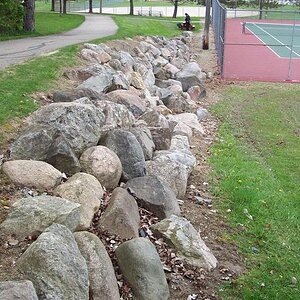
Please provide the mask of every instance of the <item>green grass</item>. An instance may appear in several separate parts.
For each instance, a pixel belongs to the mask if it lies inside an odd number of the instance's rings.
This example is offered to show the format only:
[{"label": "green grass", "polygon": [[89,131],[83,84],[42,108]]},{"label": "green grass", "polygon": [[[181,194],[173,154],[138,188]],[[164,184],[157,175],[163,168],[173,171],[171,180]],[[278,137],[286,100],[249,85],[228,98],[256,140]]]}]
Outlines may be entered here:
[{"label": "green grass", "polygon": [[[220,203],[220,209],[228,215],[231,225],[238,230],[232,238],[240,247],[242,253],[246,258],[246,264],[249,269],[248,273],[229,285],[222,294],[223,299],[284,300],[291,299],[295,300],[299,299],[300,264],[300,184],[300,113],[299,90],[297,85],[254,83],[253,84],[229,86],[222,93],[223,100],[213,108],[222,121],[220,132],[220,141],[214,146],[211,161],[215,171],[212,178],[219,178],[214,189],[215,196],[224,199]],[[253,216],[253,220],[249,219],[245,213],[245,208]],[[297,285],[292,284],[291,277],[295,277],[299,280]],[[231,209],[231,213],[226,213],[227,209]]]},{"label": "green grass", "polygon": [[[33,100],[30,95],[36,92],[45,92],[56,87],[64,69],[70,66],[76,67],[77,60],[77,54],[79,50],[79,46],[70,46],[62,49],[57,53],[47,57],[37,58],[20,65],[8,68],[0,72],[0,129],[5,127],[14,119],[25,116],[37,109],[37,105]],[[136,36],[137,35],[162,35],[169,37],[181,34],[175,24],[165,19],[150,19],[143,17],[117,16],[113,16],[113,18],[120,28],[115,35],[97,40],[92,42],[98,43],[110,40]],[[0,132],[0,145],[3,141],[3,136]]]},{"label": "green grass", "polygon": [[68,31],[72,29],[77,27],[83,23],[85,19],[85,17],[81,15],[76,15],[72,14],[62,15],[51,13],[36,12],[35,17],[36,15],[36,31],[32,33],[23,32],[12,35],[0,35],[0,41],[14,39],[38,36],[49,35],[63,32]]}]

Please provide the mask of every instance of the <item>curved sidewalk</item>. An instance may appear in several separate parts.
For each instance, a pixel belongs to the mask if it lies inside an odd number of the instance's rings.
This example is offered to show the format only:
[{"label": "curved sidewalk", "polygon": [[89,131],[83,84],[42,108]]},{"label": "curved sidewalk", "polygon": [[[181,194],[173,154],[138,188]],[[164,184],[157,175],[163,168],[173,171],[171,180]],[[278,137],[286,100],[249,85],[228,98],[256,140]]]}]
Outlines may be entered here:
[{"label": "curved sidewalk", "polygon": [[85,16],[85,21],[78,27],[70,31],[59,34],[37,37],[5,41],[0,42],[0,70],[12,65],[20,63],[40,55],[45,54],[63,47],[66,46],[86,42],[103,37],[115,34],[117,32],[118,28],[110,16],[84,14]]}]

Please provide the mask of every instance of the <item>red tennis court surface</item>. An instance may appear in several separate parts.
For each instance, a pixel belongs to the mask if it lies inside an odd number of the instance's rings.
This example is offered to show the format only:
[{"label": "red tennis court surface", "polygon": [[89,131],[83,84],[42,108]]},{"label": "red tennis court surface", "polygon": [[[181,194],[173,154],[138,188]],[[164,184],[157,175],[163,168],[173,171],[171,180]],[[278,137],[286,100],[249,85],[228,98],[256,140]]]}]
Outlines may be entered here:
[{"label": "red tennis court surface", "polygon": [[[254,20],[238,19],[226,19],[225,36],[224,54],[223,77],[225,79],[262,81],[283,82],[300,82],[300,58],[293,58],[290,62],[290,58],[282,58],[277,55],[260,40],[255,35],[247,34],[243,34],[242,30],[243,22],[253,22]],[[267,21],[265,20],[255,20],[255,23]],[[267,23],[276,22],[268,19]],[[276,21],[282,23],[282,21]],[[288,21],[283,22],[288,23]]]}]

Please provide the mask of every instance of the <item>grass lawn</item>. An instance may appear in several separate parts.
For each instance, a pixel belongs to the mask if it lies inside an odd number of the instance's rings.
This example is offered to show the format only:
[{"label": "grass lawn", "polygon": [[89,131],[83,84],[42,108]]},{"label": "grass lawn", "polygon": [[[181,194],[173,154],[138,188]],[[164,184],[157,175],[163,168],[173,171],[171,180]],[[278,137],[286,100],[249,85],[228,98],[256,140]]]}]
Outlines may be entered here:
[{"label": "grass lawn", "polygon": [[36,15],[36,31],[32,33],[27,33],[23,32],[15,35],[0,35],[0,41],[12,39],[31,37],[38,36],[49,35],[63,32],[68,31],[72,29],[77,27],[84,22],[85,18],[84,16],[71,14],[63,15],[56,14],[54,13],[50,13],[36,12],[35,17]]},{"label": "grass lawn", "polygon": [[[222,198],[220,208],[228,217],[232,226],[237,229],[237,234],[231,237],[240,247],[242,253],[246,258],[246,262],[249,272],[225,288],[222,294],[223,299],[284,300],[291,299],[295,300],[300,299],[300,251],[300,148],[300,112],[299,89],[298,85],[261,83],[237,84],[227,87],[221,92],[223,100],[213,108],[222,121],[219,135],[220,141],[214,146],[211,163],[215,171],[212,176],[217,183],[213,191],[216,196]],[[293,276],[298,280],[298,284],[293,284]]]},{"label": "grass lawn", "polygon": [[[16,118],[25,116],[37,109],[37,105],[32,99],[30,95],[35,92],[45,92],[51,89],[55,89],[64,69],[70,66],[76,66],[77,60],[77,55],[80,46],[70,46],[62,49],[57,53],[47,57],[41,57],[20,65],[8,68],[0,72],[0,146],[5,138],[3,133],[11,129],[10,123]],[[96,43],[104,42],[108,40],[117,39],[121,39],[127,37],[132,37],[136,35],[163,35],[169,37],[181,34],[174,23],[165,19],[152,19],[144,17],[120,16],[113,16],[113,18],[118,25],[119,29],[116,35],[93,41]]]}]

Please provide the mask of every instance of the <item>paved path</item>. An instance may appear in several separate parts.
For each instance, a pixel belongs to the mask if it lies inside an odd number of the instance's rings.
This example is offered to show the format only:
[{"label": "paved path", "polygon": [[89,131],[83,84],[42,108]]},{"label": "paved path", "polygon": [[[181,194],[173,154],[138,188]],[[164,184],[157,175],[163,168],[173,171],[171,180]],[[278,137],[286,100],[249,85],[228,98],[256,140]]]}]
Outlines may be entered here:
[{"label": "paved path", "polygon": [[77,28],[64,33],[47,36],[28,38],[0,42],[0,69],[3,69],[11,65],[23,62],[29,59],[58,49],[65,46],[76,44],[115,34],[118,28],[110,16],[104,16],[95,14],[93,15],[85,14],[85,21]]}]

